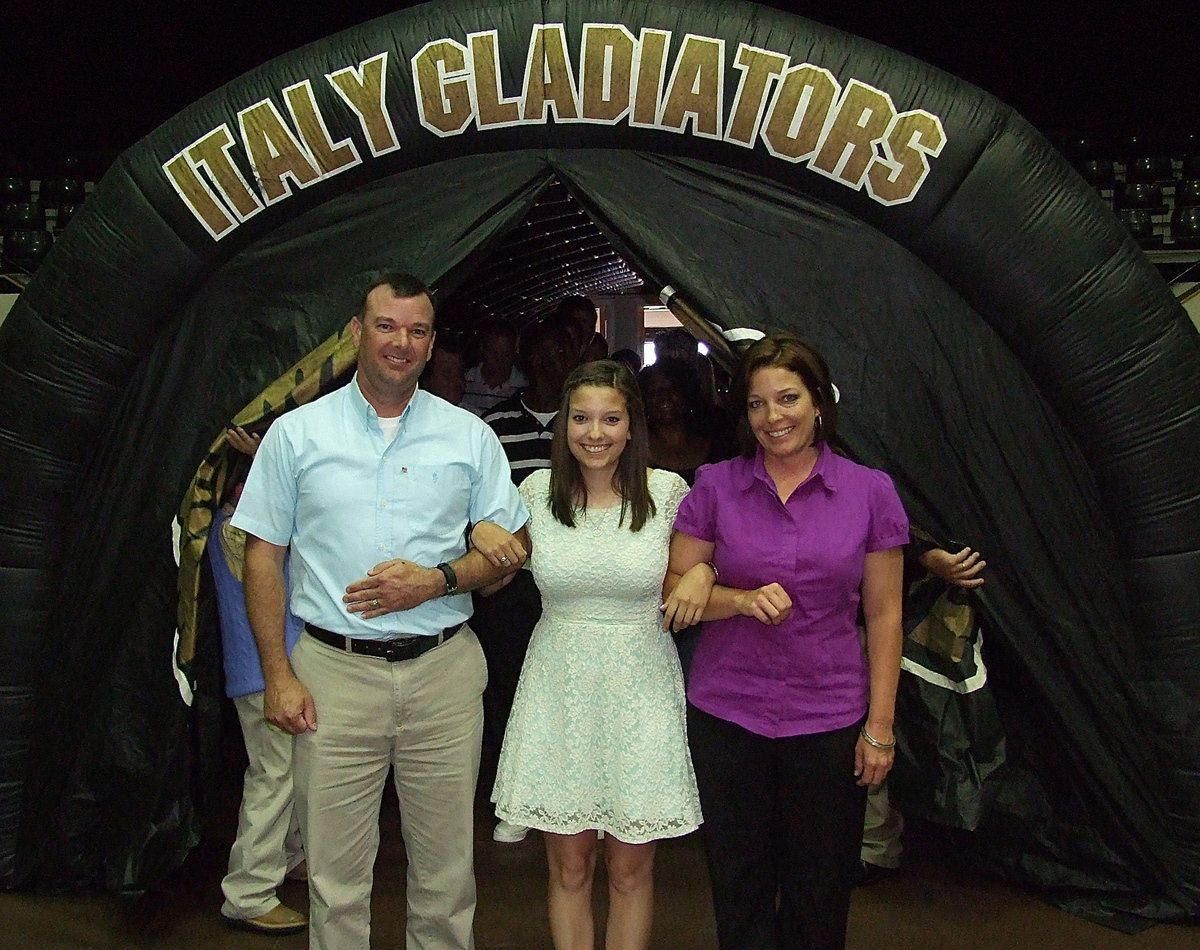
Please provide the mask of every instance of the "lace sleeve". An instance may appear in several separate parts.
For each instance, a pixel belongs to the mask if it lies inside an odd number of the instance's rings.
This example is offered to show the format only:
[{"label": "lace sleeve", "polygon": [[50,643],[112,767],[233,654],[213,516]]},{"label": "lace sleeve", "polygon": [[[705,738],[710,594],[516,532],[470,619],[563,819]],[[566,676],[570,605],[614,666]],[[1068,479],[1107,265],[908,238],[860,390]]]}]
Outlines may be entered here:
[{"label": "lace sleeve", "polygon": [[657,503],[660,507],[660,515],[673,525],[680,506],[690,489],[685,480],[676,473],[664,470],[655,470],[654,474],[656,483],[654,494]]}]

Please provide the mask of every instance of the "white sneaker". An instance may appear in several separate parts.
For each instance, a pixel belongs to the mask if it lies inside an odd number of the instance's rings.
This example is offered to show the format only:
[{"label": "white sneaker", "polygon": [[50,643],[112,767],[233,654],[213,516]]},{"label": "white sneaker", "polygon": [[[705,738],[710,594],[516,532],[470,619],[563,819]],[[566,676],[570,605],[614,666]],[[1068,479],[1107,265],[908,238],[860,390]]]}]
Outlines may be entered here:
[{"label": "white sneaker", "polygon": [[502,843],[517,843],[523,841],[528,834],[529,828],[500,819],[493,832],[493,840]]}]

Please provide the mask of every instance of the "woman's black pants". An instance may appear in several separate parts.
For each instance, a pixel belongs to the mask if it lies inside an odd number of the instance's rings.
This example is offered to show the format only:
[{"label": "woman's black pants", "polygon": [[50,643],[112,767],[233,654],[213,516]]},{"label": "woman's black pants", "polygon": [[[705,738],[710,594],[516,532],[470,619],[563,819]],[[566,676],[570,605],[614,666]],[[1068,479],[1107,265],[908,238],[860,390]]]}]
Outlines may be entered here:
[{"label": "woman's black pants", "polygon": [[704,816],[702,831],[710,871],[720,950],[843,950],[850,897],[858,872],[866,793],[854,777],[854,752],[860,724],[829,732],[778,738],[766,738],[688,705],[689,738]]}]

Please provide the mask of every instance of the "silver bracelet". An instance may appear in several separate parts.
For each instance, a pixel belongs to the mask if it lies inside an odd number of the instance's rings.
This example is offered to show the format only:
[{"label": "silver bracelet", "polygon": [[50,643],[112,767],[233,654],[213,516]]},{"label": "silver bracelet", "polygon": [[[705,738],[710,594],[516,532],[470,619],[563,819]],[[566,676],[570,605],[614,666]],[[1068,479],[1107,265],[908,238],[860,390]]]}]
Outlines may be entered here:
[{"label": "silver bracelet", "polygon": [[860,730],[860,734],[871,746],[884,751],[889,751],[894,749],[896,745],[895,738],[889,743],[883,743],[876,739],[869,733],[864,725]]},{"label": "silver bracelet", "polygon": [[712,561],[704,562],[711,569],[714,579],[714,583],[719,582],[719,573],[715,565]]}]

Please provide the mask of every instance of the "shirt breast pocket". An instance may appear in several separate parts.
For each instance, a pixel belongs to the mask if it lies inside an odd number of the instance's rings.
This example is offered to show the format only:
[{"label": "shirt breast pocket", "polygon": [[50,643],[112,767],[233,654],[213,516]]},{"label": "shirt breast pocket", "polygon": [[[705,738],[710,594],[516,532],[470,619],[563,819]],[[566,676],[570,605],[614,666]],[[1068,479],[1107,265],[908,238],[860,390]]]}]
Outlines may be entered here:
[{"label": "shirt breast pocket", "polygon": [[416,501],[435,501],[440,504],[446,504],[460,499],[465,506],[470,496],[470,478],[462,466],[451,463],[442,464],[424,463],[404,465],[399,469],[397,486],[401,500]]},{"label": "shirt breast pocket", "polygon": [[469,511],[471,492],[471,480],[464,467],[451,463],[402,464],[396,471],[394,489],[395,515],[403,519],[417,535],[445,536],[447,532],[453,533],[464,527]]}]

